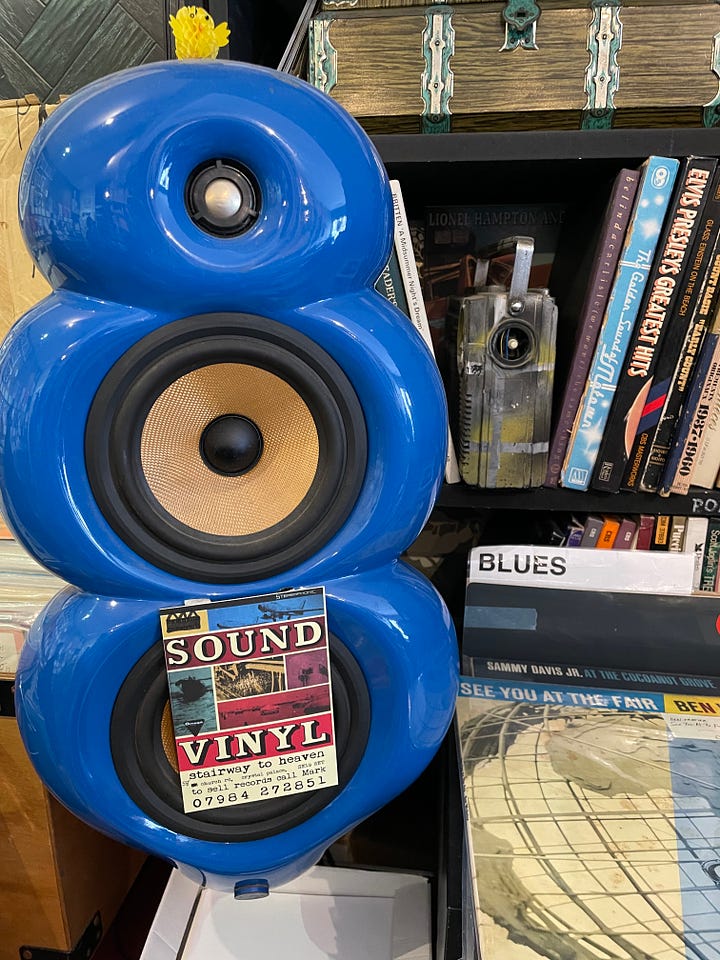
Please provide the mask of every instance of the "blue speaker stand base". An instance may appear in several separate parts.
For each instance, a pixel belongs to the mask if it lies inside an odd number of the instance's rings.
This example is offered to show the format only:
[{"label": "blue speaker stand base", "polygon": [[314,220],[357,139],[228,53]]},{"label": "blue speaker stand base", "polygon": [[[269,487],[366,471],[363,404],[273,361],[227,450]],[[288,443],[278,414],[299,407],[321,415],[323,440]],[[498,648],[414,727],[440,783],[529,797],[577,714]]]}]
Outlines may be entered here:
[{"label": "blue speaker stand base", "polygon": [[233,893],[204,888],[177,870],[172,871],[140,960],[254,960],[258,957],[268,960],[337,960],[432,960],[430,886],[428,879],[421,875],[335,867],[314,867],[292,882],[275,888],[269,897],[235,900]]}]

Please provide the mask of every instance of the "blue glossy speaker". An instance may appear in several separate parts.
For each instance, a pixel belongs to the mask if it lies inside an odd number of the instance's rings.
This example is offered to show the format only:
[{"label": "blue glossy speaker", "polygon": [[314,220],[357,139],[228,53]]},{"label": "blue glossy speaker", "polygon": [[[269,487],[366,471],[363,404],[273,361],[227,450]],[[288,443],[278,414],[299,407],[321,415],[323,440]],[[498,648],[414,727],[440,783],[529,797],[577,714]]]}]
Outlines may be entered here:
[{"label": "blue glossy speaker", "polygon": [[[205,882],[230,888],[245,881],[284,882],[313,864],[332,841],[407,787],[432,759],[452,719],[458,672],[456,641],[447,609],[430,583],[398,559],[428,518],[442,479],[446,431],[446,400],[434,361],[408,319],[372,289],[390,253],[393,217],[385,168],[359,125],[326,95],[284,74],[238,63],[186,61],[136,67],[87,86],[56,109],[31,144],[20,186],[20,218],[29,249],[54,291],[18,322],[0,347],[0,479],[4,514],[15,535],[38,560],[72,584],[48,605],[31,630],[17,674],[17,717],[31,760],[51,791],[79,817],[120,839],[164,857]],[[326,589],[339,775],[338,787],[195,814],[184,813],[164,731],[168,695],[157,611],[195,597],[220,600],[321,584]]]}]

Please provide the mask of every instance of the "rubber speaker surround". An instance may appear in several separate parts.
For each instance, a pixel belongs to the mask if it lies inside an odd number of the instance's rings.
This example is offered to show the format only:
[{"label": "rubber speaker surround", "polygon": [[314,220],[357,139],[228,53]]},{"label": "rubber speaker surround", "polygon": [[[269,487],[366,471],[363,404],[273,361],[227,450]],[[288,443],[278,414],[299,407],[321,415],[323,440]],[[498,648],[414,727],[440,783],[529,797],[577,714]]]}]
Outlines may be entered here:
[{"label": "rubber speaker surround", "polygon": [[138,662],[125,679],[114,704],[110,727],[111,752],[118,777],[132,800],[157,823],[181,835],[217,842],[240,842],[270,837],[301,824],[329,804],[350,780],[363,757],[369,733],[371,713],[370,697],[363,673],[354,657],[334,635],[329,635],[332,696],[338,769],[338,785],[308,793],[255,801],[242,805],[193,813],[184,813],[178,775],[168,759],[163,740],[163,715],[168,702],[168,685],[162,642],[156,643]]},{"label": "rubber speaker surround", "polygon": [[[85,456],[88,478],[97,504],[112,528],[131,549],[154,565],[175,575],[205,582],[236,583],[262,579],[290,569],[313,555],[341,528],[354,506],[364,479],[367,459],[367,434],[361,404],[348,378],[334,360],[309,338],[291,328],[266,318],[243,314],[210,314],[189,317],[161,327],[136,343],[106,374],[93,400],[85,429]],[[272,373],[297,393],[309,411],[317,434],[318,465],[307,492],[287,516],[259,531],[238,536],[198,530],[171,514],[154,495],[142,470],[141,447],[143,427],[154,403],[169,386],[191,372],[217,364],[242,364]],[[227,414],[244,415],[229,396]]]}]

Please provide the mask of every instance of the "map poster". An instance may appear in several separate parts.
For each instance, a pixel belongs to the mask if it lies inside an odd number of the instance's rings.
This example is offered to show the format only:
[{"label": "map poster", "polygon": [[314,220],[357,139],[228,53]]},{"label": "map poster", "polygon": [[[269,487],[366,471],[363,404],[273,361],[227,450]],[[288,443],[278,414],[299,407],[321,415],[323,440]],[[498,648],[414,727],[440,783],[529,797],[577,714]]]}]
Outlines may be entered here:
[{"label": "map poster", "polygon": [[226,601],[193,603],[160,611],[178,768],[185,812],[237,805],[290,794],[303,793],[338,785],[326,608],[324,587],[317,587]]}]

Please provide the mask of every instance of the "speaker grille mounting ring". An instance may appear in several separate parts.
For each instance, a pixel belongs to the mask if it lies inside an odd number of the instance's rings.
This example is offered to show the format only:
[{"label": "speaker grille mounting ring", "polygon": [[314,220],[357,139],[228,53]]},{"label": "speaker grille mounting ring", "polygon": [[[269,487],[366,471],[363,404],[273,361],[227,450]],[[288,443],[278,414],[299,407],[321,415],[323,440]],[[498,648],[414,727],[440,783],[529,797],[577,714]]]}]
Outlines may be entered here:
[{"label": "speaker grille mounting ring", "polygon": [[[186,318],[161,327],[134,344],[107,373],[93,399],[85,430],[85,458],[89,481],[98,506],[115,532],[135,552],[159,568],[195,581],[237,584],[282,573],[310,558],[341,529],[354,507],[363,483],[367,460],[367,433],[361,404],[346,374],[318,344],[295,330],[270,319],[242,314],[213,314]],[[262,450],[246,468],[236,473],[214,469],[202,452],[204,433],[225,417],[248,420],[259,432]]]}]

